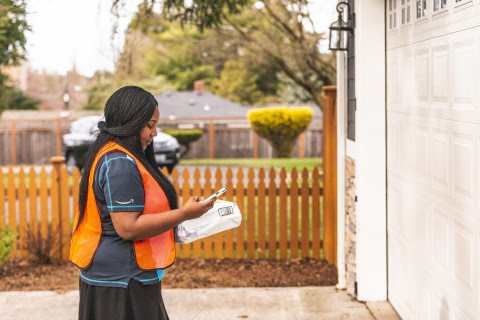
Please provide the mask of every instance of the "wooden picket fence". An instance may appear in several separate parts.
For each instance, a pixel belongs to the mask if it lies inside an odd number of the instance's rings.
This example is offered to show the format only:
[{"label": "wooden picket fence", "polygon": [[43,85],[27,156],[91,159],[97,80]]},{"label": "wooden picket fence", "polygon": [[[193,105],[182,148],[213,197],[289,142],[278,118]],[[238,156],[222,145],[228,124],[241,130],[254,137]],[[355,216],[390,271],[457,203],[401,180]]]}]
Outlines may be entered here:
[{"label": "wooden picket fence", "polygon": [[[179,195],[180,203],[184,203],[191,195],[206,197],[224,186],[229,189],[222,199],[236,202],[243,216],[242,224],[237,228],[188,244],[177,245],[177,256],[182,257],[272,259],[283,259],[303,257],[323,258],[329,249],[324,247],[322,239],[324,234],[322,216],[323,185],[321,173],[316,167],[311,174],[304,168],[300,173],[294,168],[288,176],[286,170],[239,168],[235,173],[230,167],[223,178],[221,169],[217,168],[212,178],[212,172],[208,167],[204,172],[204,184],[199,183],[202,177],[198,168],[193,171],[193,186],[189,182],[191,173],[185,168],[182,173],[182,186],[179,185],[179,172],[175,168],[170,177]],[[78,195],[80,175],[77,170],[70,176],[62,163],[57,162],[49,176],[43,167],[38,175],[32,168],[27,174],[22,167],[16,176],[11,166],[5,175],[0,169],[0,228],[10,227],[14,233],[14,257],[26,258],[36,250],[48,250],[53,259],[68,259],[73,215],[73,209],[78,202]],[[233,184],[234,173],[237,183]],[[225,186],[221,179],[227,180]]]}]

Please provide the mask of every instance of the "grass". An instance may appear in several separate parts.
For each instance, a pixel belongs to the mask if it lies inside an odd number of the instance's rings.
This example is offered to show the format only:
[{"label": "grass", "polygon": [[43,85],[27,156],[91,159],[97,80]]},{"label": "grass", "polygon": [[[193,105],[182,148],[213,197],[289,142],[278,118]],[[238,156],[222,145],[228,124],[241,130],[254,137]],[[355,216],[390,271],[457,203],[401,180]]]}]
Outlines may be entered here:
[{"label": "grass", "polygon": [[288,158],[284,159],[280,158],[268,159],[255,159],[251,158],[239,159],[185,159],[181,160],[180,164],[185,165],[200,165],[223,166],[237,166],[260,167],[271,167],[280,168],[284,167],[289,173],[294,167],[301,171],[305,166],[309,172],[312,172],[315,166],[321,166],[323,162],[323,158],[319,157],[317,158]]}]

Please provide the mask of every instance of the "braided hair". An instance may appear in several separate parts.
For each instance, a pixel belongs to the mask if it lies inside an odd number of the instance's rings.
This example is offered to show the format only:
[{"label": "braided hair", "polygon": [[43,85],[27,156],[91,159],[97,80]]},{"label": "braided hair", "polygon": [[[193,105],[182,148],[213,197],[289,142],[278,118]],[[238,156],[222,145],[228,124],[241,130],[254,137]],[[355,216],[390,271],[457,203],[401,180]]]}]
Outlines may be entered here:
[{"label": "braided hair", "polygon": [[165,193],[169,203],[171,210],[178,208],[178,197],[175,188],[160,170],[155,160],[153,144],[148,145],[145,151],[143,151],[140,138],[140,131],[147,125],[154,113],[158,105],[156,100],[151,93],[139,87],[133,86],[127,86],[117,90],[106,102],[104,113],[105,120],[98,123],[99,132],[97,138],[89,148],[85,158],[84,169],[80,183],[79,198],[79,217],[75,231],[81,223],[85,213],[89,183],[89,178],[91,170],[95,170],[92,165],[99,150],[111,141],[116,143],[123,147],[133,154],[142,164],[158,183]]}]

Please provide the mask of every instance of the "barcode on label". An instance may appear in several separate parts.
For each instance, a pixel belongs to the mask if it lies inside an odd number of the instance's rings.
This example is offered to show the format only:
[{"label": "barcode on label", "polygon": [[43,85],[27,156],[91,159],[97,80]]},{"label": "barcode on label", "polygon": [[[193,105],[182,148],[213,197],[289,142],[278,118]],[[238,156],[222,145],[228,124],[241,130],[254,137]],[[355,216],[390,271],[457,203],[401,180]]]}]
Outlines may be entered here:
[{"label": "barcode on label", "polygon": [[235,213],[234,212],[233,208],[234,207],[231,206],[227,207],[219,208],[218,211],[220,216],[223,216],[227,215]]}]

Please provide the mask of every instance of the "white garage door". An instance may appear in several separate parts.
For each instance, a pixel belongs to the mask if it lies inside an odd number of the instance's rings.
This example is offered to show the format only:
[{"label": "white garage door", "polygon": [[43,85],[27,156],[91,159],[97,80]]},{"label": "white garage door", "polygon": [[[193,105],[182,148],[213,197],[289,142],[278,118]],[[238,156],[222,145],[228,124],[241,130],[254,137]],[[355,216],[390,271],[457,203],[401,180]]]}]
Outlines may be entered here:
[{"label": "white garage door", "polygon": [[480,81],[480,0],[387,0],[387,112],[388,246],[388,299],[404,319],[480,319]]}]

